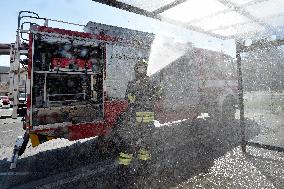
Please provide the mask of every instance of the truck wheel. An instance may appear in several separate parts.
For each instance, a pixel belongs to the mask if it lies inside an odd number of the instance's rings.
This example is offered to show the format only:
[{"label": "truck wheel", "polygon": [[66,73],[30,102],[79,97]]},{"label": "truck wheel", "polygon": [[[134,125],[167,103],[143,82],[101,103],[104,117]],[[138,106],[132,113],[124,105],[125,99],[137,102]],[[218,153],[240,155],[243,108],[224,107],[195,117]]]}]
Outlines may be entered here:
[{"label": "truck wheel", "polygon": [[234,120],[235,118],[236,109],[235,104],[236,106],[236,101],[231,97],[227,97],[224,101],[222,107],[222,115],[221,119],[223,120],[221,120],[224,124],[224,122],[227,123]]}]

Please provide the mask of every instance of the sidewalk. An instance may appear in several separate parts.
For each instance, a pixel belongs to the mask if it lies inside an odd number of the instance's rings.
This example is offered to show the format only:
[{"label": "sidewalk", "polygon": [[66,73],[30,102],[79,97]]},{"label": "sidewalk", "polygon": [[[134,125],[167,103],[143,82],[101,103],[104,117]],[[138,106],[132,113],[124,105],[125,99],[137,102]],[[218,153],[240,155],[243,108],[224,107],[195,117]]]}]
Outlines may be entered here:
[{"label": "sidewalk", "polygon": [[207,174],[202,174],[192,178],[175,188],[181,189],[185,189],[189,188],[193,189],[198,188],[216,188],[221,189],[225,188],[236,189],[253,189],[264,188],[279,189],[284,188],[284,154],[252,147],[248,147],[248,153],[245,155],[242,154],[240,147],[237,147],[223,156],[216,160],[215,159],[214,165]]},{"label": "sidewalk", "polygon": [[0,119],[2,119],[11,118],[13,109],[11,108],[7,109],[9,108],[5,109],[6,108],[0,108]]}]

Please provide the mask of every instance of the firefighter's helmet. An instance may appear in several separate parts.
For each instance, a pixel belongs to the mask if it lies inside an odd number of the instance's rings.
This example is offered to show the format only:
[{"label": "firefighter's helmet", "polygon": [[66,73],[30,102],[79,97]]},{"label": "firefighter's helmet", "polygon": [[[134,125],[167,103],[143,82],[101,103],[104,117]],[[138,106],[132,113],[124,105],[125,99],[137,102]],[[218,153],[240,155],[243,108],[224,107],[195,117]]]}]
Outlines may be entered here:
[{"label": "firefighter's helmet", "polygon": [[143,60],[140,60],[136,63],[134,68],[135,74],[137,78],[140,77],[145,77],[147,75],[147,71],[148,63],[146,60],[142,59]]}]

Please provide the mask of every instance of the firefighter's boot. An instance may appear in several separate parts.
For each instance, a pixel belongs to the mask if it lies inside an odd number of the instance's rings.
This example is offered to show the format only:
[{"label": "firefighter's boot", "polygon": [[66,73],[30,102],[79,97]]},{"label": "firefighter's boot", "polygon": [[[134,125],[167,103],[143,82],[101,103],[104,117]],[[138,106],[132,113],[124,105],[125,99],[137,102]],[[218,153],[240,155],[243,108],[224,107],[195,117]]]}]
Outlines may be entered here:
[{"label": "firefighter's boot", "polygon": [[151,159],[151,156],[148,150],[142,149],[140,149],[138,155],[139,159],[143,161],[147,161]]},{"label": "firefighter's boot", "polygon": [[127,153],[121,152],[119,154],[118,160],[118,164],[123,166],[127,166],[131,164],[133,158],[133,154],[131,154]]}]

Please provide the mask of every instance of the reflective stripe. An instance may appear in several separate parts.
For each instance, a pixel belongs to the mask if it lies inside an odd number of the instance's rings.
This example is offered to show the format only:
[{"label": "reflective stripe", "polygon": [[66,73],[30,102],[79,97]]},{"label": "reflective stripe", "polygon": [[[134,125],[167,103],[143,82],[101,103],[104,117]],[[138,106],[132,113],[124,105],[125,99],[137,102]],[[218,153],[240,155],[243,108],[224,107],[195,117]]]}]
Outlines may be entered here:
[{"label": "reflective stripe", "polygon": [[127,158],[132,158],[134,156],[132,154],[128,154],[121,152],[120,151],[120,155],[119,153],[120,157]]},{"label": "reflective stripe", "polygon": [[121,152],[118,159],[118,163],[121,165],[129,165],[131,163],[133,155],[132,154],[128,154]]},{"label": "reflective stripe", "polygon": [[126,166],[130,164],[131,162],[131,160],[129,160],[119,159],[118,164],[121,165],[125,165]]},{"label": "reflective stripe", "polygon": [[131,94],[131,93],[127,95],[128,99],[129,99],[130,103],[134,103],[136,98],[136,96]]},{"label": "reflective stripe", "polygon": [[34,134],[29,134],[31,140],[32,146],[33,147],[35,147],[39,145],[40,143],[38,135]]},{"label": "reflective stripe", "polygon": [[51,140],[55,139],[55,137],[47,136],[46,137],[48,141]]},{"label": "reflective stripe", "polygon": [[136,112],[136,115],[137,117],[142,116],[154,116],[154,112],[150,112],[149,111],[145,112]]},{"label": "reflective stripe", "polygon": [[136,121],[140,123],[142,122],[145,123],[153,122],[154,121],[154,117],[136,117]]},{"label": "reflective stripe", "polygon": [[149,151],[142,149],[140,151],[139,149],[139,154],[138,155],[140,160],[141,160],[145,161],[150,159],[151,158],[150,155]]},{"label": "reflective stripe", "polygon": [[136,121],[140,123],[143,122],[147,123],[149,122],[153,122],[154,120],[154,112],[136,112]]}]

